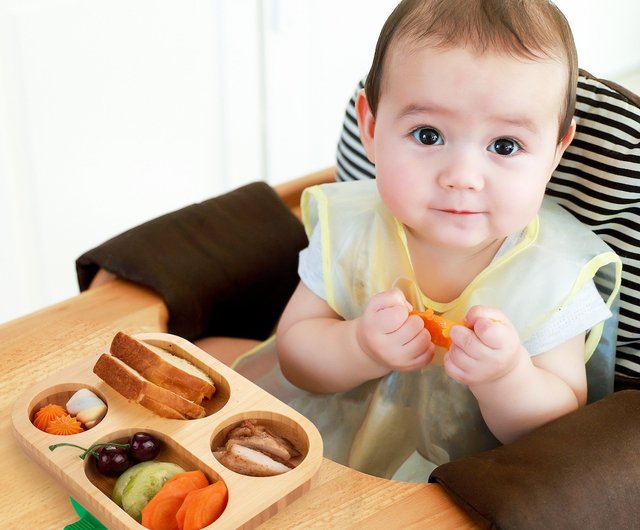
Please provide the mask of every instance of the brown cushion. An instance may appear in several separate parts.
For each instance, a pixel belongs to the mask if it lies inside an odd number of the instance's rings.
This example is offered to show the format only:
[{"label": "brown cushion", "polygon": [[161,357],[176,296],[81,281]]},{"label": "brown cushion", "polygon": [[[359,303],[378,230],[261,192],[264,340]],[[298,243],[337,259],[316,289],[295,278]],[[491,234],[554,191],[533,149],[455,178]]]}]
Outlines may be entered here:
[{"label": "brown cushion", "polygon": [[439,466],[432,473],[428,481],[439,483],[482,527],[519,530],[536,529],[547,530],[556,528],[569,529],[637,528],[640,521],[640,390],[626,390],[615,393],[548,424],[515,442],[490,451]]},{"label": "brown cushion", "polygon": [[81,290],[87,289],[98,268],[104,268],[127,280],[147,286],[162,295],[170,312],[169,331],[191,340],[204,336],[226,336],[265,339],[271,334],[278,319],[297,283],[298,252],[308,244],[301,224],[271,187],[262,182],[256,182],[215,198],[169,213],[125,232],[80,256],[75,263]]}]

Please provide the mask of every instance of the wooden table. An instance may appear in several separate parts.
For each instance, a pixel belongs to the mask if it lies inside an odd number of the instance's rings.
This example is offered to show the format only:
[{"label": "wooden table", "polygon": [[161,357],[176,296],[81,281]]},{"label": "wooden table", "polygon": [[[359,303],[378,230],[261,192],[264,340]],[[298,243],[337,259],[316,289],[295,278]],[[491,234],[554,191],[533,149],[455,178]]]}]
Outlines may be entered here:
[{"label": "wooden table", "polygon": [[[131,284],[118,280],[68,300],[0,326],[0,361],[2,365],[0,380],[0,463],[0,524],[2,528],[60,529],[78,519],[71,506],[67,492],[42,468],[25,455],[15,440],[11,430],[11,412],[16,398],[32,384],[79,360],[89,352],[94,353],[102,349],[118,330],[134,333],[166,330],[167,312],[162,300],[153,293]],[[260,527],[267,529],[302,528],[353,528],[357,527],[394,529],[423,528],[445,529],[476,528],[467,515],[436,484],[416,484],[395,482],[369,476],[324,459],[318,478],[310,490]]]}]

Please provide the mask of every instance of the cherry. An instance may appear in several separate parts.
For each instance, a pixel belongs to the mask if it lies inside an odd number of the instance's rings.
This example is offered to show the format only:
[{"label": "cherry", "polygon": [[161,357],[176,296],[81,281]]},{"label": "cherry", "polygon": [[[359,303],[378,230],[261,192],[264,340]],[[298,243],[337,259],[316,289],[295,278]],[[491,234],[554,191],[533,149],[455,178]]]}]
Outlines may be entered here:
[{"label": "cherry", "polygon": [[99,472],[105,475],[111,476],[115,476],[119,475],[131,466],[132,462],[128,453],[129,444],[107,443],[96,443],[87,448],[82,447],[75,444],[67,443],[61,443],[48,446],[50,451],[54,451],[57,447],[66,446],[74,447],[84,452],[79,456],[83,461],[87,455],[91,455],[94,459]]},{"label": "cherry", "polygon": [[101,474],[109,476],[117,476],[121,474],[136,461],[140,462],[144,461],[153,460],[159,453],[161,446],[160,441],[149,433],[141,432],[136,432],[130,438],[128,442],[124,444],[111,442],[92,444],[88,449],[74,444],[66,443],[61,443],[48,446],[51,451],[61,446],[70,446],[83,450],[80,458],[84,460],[88,454],[93,456],[96,462],[96,467]]},{"label": "cherry", "polygon": [[131,466],[132,462],[126,449],[112,445],[104,445],[97,450],[97,457],[92,453],[96,461],[96,466],[101,474],[109,476],[118,476]]},{"label": "cherry", "polygon": [[139,462],[153,460],[158,454],[160,450],[160,442],[153,436],[144,432],[136,432],[129,440],[129,452],[132,457]]}]

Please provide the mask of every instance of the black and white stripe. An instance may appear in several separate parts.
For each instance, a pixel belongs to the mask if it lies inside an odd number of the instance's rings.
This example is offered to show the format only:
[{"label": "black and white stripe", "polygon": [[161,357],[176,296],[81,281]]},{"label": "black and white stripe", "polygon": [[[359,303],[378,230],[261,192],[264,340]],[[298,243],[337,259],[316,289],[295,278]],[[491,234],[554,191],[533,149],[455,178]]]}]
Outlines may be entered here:
[{"label": "black and white stripe", "polygon": [[576,137],[566,152],[549,184],[547,193],[589,226],[620,255],[623,265],[616,366],[616,371],[623,376],[640,377],[640,237],[640,109],[635,98],[586,74],[579,77],[575,118],[577,125]]},{"label": "black and white stripe", "polygon": [[[578,84],[575,116],[577,127],[575,139],[565,153],[548,186],[547,193],[591,228],[619,254],[623,262],[623,268],[616,366],[616,373],[632,377],[640,377],[640,98],[613,84],[597,79],[581,70]],[[344,124],[337,151],[337,179],[343,181],[375,177],[375,167],[367,159],[359,136],[356,119],[354,93],[346,110]]]},{"label": "black and white stripe", "polygon": [[375,178],[375,167],[368,159],[361,141],[357,124],[357,119],[355,109],[355,103],[358,91],[364,87],[364,80],[359,83],[356,90],[350,100],[346,108],[342,131],[337,148],[337,153],[336,174],[337,180],[342,181],[356,180],[368,178]]}]

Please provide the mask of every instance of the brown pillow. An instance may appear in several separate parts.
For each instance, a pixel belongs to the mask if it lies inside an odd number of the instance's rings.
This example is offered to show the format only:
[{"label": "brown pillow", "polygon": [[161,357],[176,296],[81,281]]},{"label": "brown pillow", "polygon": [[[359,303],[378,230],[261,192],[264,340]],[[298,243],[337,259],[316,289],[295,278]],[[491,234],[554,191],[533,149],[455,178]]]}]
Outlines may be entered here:
[{"label": "brown pillow", "polygon": [[453,499],[459,504],[484,528],[527,530],[532,529],[624,529],[637,528],[640,523],[640,390],[626,390],[615,393],[548,424],[515,442],[490,451],[439,466],[432,473],[428,481],[441,484]]},{"label": "brown pillow", "polygon": [[108,270],[125,279],[151,288],[163,297],[169,310],[169,331],[191,340],[204,336],[226,336],[265,339],[272,333],[277,320],[298,282],[297,270],[298,252],[308,244],[302,225],[271,187],[263,182],[254,182],[230,192],[167,214],[137,226],[84,253],[75,261],[80,290],[86,289],[100,267]]}]

